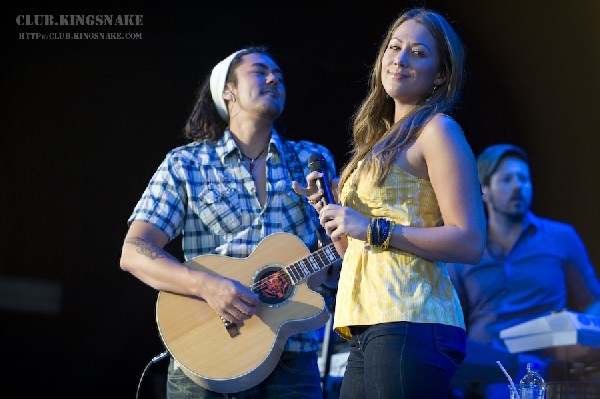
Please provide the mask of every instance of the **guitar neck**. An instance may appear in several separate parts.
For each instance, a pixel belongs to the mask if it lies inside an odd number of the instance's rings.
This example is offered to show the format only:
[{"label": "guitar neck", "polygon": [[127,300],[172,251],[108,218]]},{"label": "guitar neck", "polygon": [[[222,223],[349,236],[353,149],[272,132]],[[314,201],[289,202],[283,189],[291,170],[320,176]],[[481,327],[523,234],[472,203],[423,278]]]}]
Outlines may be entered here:
[{"label": "guitar neck", "polygon": [[330,243],[304,258],[286,267],[285,269],[294,284],[298,284],[310,276],[339,260],[341,257],[336,250],[333,243]]}]

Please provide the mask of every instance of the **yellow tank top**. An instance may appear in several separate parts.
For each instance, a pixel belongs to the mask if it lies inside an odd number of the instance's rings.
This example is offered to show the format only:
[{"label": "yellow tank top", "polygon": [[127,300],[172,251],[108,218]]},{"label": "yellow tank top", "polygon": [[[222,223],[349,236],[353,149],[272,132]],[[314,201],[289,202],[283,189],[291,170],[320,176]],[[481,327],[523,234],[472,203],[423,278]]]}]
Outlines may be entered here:
[{"label": "yellow tank top", "polygon": [[[429,261],[412,254],[390,247],[386,250],[368,245],[363,241],[348,237],[348,247],[344,256],[335,307],[334,328],[342,337],[348,339],[352,336],[348,327],[355,325],[371,325],[381,323],[403,321],[419,323],[439,323],[465,328],[463,312],[457,295],[443,262]],[[348,178],[341,191],[341,203],[369,217],[384,217],[395,221],[396,225],[419,227],[439,227],[443,222],[435,194],[429,181],[415,177],[394,165],[380,187],[374,187],[368,179],[362,179],[357,186],[355,172]]]}]

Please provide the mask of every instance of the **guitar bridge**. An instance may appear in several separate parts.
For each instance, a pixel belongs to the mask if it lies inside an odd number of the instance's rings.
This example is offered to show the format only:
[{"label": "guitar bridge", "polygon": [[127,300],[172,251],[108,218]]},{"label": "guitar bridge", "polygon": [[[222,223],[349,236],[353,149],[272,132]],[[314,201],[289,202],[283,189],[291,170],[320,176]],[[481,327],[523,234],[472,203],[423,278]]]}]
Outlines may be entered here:
[{"label": "guitar bridge", "polygon": [[233,338],[239,335],[240,333],[239,328],[236,323],[232,323],[226,320],[222,317],[220,317],[223,324],[231,337]]}]

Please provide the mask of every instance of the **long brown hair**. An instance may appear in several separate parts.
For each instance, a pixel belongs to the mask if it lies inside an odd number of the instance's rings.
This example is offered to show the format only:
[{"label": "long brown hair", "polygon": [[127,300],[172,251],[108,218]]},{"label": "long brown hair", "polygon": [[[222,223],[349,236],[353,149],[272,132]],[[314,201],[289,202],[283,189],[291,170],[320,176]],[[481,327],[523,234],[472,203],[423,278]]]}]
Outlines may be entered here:
[{"label": "long brown hair", "polygon": [[[351,172],[358,167],[358,163],[364,159],[358,173],[373,176],[376,187],[381,184],[404,146],[416,139],[425,124],[439,112],[449,113],[460,95],[464,79],[464,50],[461,40],[446,19],[437,12],[420,8],[415,8],[404,12],[390,25],[386,34],[380,45],[377,57],[370,73],[368,94],[353,116],[353,141],[350,159],[341,172],[340,187],[344,184]],[[413,20],[425,26],[432,35],[436,43],[440,61],[440,71],[445,80],[433,93],[430,97],[426,98],[431,93],[426,93],[414,110],[394,124],[394,100],[387,95],[382,83],[382,59],[393,34],[400,25],[409,20]]]}]

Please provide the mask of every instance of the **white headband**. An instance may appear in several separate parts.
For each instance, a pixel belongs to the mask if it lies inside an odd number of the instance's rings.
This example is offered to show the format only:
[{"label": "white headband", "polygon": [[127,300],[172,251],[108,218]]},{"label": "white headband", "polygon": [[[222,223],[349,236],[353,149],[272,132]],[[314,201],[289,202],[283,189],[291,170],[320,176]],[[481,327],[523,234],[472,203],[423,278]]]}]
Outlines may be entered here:
[{"label": "white headband", "polygon": [[225,101],[223,98],[223,89],[224,91],[227,76],[231,63],[237,54],[244,50],[238,50],[219,62],[212,70],[210,78],[210,84],[211,96],[219,114],[223,120],[227,121],[228,112]]}]

